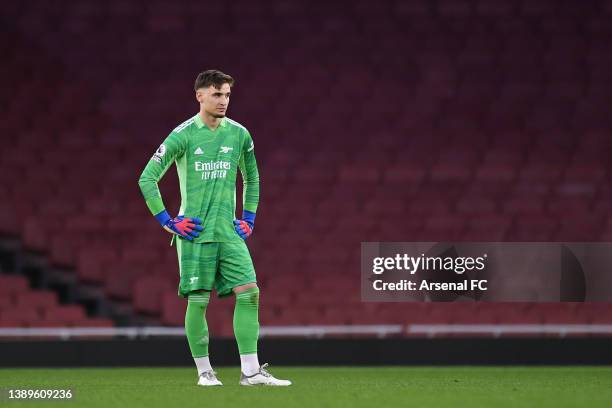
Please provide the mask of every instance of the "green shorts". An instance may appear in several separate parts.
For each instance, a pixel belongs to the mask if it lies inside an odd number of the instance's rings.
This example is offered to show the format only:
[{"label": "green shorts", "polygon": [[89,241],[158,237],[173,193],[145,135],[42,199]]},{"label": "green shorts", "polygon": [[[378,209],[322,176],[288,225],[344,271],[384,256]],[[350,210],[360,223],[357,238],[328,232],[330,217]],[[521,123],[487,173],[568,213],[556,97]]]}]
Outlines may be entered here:
[{"label": "green shorts", "polygon": [[219,297],[230,296],[233,288],[242,285],[256,282],[255,269],[245,241],[228,242],[194,243],[178,238],[176,242],[179,263],[180,279],[178,295],[185,298],[193,290],[206,290],[211,291],[214,287]]}]

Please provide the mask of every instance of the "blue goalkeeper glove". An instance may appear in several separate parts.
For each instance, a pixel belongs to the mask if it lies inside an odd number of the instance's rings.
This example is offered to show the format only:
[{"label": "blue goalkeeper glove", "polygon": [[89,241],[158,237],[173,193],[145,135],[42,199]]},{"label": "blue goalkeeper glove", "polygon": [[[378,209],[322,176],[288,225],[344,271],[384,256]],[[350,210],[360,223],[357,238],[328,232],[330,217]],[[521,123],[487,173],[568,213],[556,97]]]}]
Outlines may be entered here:
[{"label": "blue goalkeeper glove", "polygon": [[155,217],[165,230],[173,234],[188,240],[192,241],[194,237],[198,237],[199,235],[198,231],[203,231],[203,227],[199,225],[201,224],[200,218],[186,218],[183,216],[179,216],[175,218],[170,217],[166,210],[165,210],[155,216]]},{"label": "blue goalkeeper glove", "polygon": [[234,220],[234,224],[236,232],[240,235],[243,240],[245,240],[252,234],[254,227],[255,216],[256,214],[250,211],[244,210],[241,220]]}]

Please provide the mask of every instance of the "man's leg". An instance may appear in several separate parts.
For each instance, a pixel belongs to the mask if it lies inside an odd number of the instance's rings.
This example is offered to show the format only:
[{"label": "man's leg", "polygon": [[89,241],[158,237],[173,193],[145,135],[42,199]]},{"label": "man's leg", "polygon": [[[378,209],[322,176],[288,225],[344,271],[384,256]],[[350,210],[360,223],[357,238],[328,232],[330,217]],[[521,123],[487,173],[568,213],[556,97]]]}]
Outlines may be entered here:
[{"label": "man's leg", "polygon": [[260,368],[257,353],[257,344],[259,333],[259,323],[258,319],[259,301],[259,289],[255,283],[248,284],[239,286],[233,289],[236,299],[233,321],[234,333],[238,346],[243,374],[250,376],[258,372]]},{"label": "man's leg", "polygon": [[179,295],[187,298],[188,303],[185,315],[185,331],[189,346],[197,368],[199,385],[221,385],[214,373],[210,364],[208,351],[209,337],[206,315],[206,311],[210,298],[210,292],[214,283],[218,246],[214,244],[195,244],[178,238],[177,245],[180,273]]},{"label": "man's leg", "polygon": [[248,249],[243,240],[236,243],[222,243],[219,258],[219,276],[215,283],[215,287],[220,297],[229,296],[234,294],[236,299],[233,322],[234,332],[238,346],[241,362],[241,385],[291,385],[290,381],[276,379],[265,370],[266,364],[259,366],[257,354],[257,344],[259,333],[259,322],[258,318],[259,302],[259,288],[257,287],[255,271]]},{"label": "man's leg", "polygon": [[217,378],[211,366],[208,353],[209,337],[208,328],[206,318],[206,311],[210,296],[210,291],[192,291],[188,297],[188,303],[185,318],[185,330],[191,352],[198,371],[198,385],[208,386],[223,385]]},{"label": "man's leg", "polygon": [[256,385],[283,386],[291,385],[291,381],[279,379],[274,377],[266,370],[267,364],[259,365],[257,350],[257,342],[259,334],[259,323],[258,319],[259,299],[259,289],[255,283],[250,283],[233,288],[236,298],[236,304],[234,314],[234,331],[239,350],[241,362],[241,374],[240,385]]},{"label": "man's leg", "polygon": [[192,291],[188,297],[188,303],[185,316],[185,332],[192,355],[196,364],[199,375],[207,371],[212,370],[209,360],[208,344],[209,344],[208,328],[206,318],[206,311],[210,297],[210,292],[204,291]]}]

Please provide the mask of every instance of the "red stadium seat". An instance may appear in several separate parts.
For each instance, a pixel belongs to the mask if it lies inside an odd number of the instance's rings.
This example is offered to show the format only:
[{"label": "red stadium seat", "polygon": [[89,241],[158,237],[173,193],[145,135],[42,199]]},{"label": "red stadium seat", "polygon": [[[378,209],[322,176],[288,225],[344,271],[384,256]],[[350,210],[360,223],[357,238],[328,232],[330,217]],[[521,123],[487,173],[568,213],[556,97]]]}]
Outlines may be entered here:
[{"label": "red stadium seat", "polygon": [[17,295],[16,298],[15,306],[19,308],[24,307],[22,308],[34,307],[42,312],[51,308],[54,308],[58,303],[58,298],[56,293],[52,291],[36,291],[24,292]]},{"label": "red stadium seat", "polygon": [[175,285],[171,283],[168,279],[156,276],[145,276],[138,279],[134,285],[133,302],[135,309],[140,312],[157,315],[161,314],[162,306],[159,300],[164,292],[170,292]]},{"label": "red stadium seat", "polygon": [[13,296],[17,294],[27,292],[29,289],[29,284],[27,280],[24,276],[0,274],[0,296],[4,297],[8,297]]},{"label": "red stadium seat", "polygon": [[84,309],[78,305],[62,305],[47,309],[44,312],[44,316],[45,320],[50,321],[57,321],[62,322],[67,325],[79,321],[84,320],[86,316]]},{"label": "red stadium seat", "polygon": [[12,308],[3,310],[0,314],[0,321],[8,321],[19,322],[20,325],[29,325],[38,321],[41,320],[41,316],[42,317],[37,308],[33,307],[24,308],[26,307],[16,308]]},{"label": "red stadium seat", "polygon": [[166,292],[161,296],[162,308],[161,318],[160,320],[162,324],[170,326],[180,326],[184,325],[185,311],[188,300],[179,298],[176,292]]}]

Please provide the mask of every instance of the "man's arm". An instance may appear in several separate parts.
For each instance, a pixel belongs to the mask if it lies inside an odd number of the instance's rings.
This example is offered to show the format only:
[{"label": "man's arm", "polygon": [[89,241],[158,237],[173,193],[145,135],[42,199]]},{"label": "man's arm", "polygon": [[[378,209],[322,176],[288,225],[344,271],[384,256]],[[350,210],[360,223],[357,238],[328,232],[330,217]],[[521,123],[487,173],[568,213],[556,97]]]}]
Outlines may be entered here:
[{"label": "man's arm", "polygon": [[244,143],[239,165],[243,180],[243,209],[255,213],[257,210],[259,199],[259,174],[254,149],[254,145],[251,136],[247,130],[247,136]]},{"label": "man's arm", "polygon": [[234,221],[236,231],[244,239],[251,235],[254,227],[255,215],[257,210],[259,199],[259,174],[255,156],[253,140],[247,130],[240,158],[239,165],[243,180],[243,212],[242,219]]},{"label": "man's arm", "polygon": [[169,232],[190,240],[199,235],[196,231],[202,231],[201,222],[198,218],[187,218],[183,217],[173,218],[169,215],[165,208],[158,185],[159,180],[162,178],[170,166],[176,159],[181,157],[185,152],[185,145],[184,138],[177,132],[173,131],[164,141],[153,155],[140,176],[138,183],[148,208],[165,230]]},{"label": "man's arm", "polygon": [[185,151],[185,145],[180,134],[173,131],[168,136],[153,155],[144,169],[139,179],[138,183],[148,208],[154,216],[165,210],[165,207],[158,187],[158,183],[175,160],[183,155]]}]

